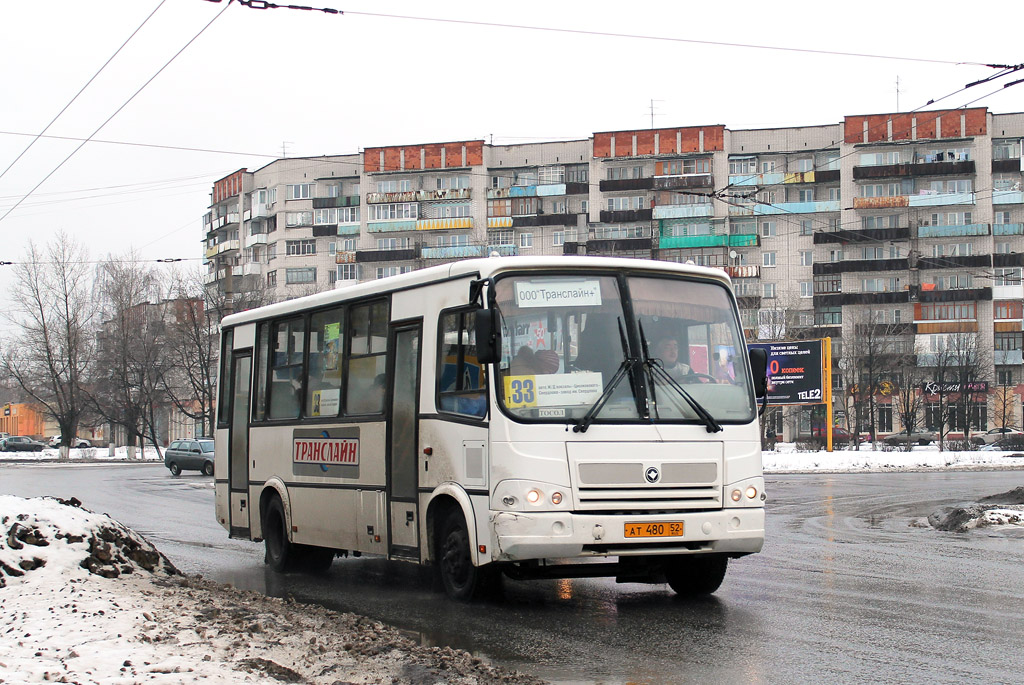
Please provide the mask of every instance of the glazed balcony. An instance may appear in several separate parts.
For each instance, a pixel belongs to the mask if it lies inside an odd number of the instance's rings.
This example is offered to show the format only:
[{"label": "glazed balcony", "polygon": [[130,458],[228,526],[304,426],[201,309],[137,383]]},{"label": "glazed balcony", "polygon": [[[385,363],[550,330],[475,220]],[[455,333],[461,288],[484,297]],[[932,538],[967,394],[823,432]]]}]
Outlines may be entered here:
[{"label": "glazed balcony", "polygon": [[636,210],[624,210],[610,211],[604,210],[600,211],[599,219],[601,223],[624,223],[642,221],[648,221],[652,219],[652,209],[638,209]]},{"label": "glazed balcony", "polygon": [[989,224],[985,223],[977,224],[945,225],[923,226],[918,226],[918,238],[955,237],[984,236],[989,235]]},{"label": "glazed balcony", "polygon": [[425,247],[421,249],[421,257],[425,259],[461,259],[486,256],[485,247],[480,245],[465,245],[463,246]]},{"label": "glazed balcony", "polygon": [[764,215],[791,214],[805,214],[825,212],[840,212],[840,200],[827,200],[825,201],[797,202],[764,203],[754,204],[747,206],[729,206],[729,216]]},{"label": "glazed balcony", "polygon": [[925,176],[962,175],[976,174],[975,162],[971,160],[966,161],[905,163],[882,165],[854,166],[853,175],[854,180],[880,179]]}]

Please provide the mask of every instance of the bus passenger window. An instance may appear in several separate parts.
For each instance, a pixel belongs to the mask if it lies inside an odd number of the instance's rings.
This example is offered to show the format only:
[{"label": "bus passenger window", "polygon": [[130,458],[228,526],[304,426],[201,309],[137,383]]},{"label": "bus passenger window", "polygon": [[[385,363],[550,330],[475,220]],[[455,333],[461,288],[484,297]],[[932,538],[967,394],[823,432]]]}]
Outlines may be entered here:
[{"label": "bus passenger window", "polygon": [[388,312],[387,302],[378,302],[372,304],[355,306],[350,309],[350,351],[346,361],[347,369],[346,414],[372,414],[384,412],[384,396],[377,388],[386,386],[386,363]]},{"label": "bus passenger window", "polygon": [[487,415],[486,368],[477,362],[474,329],[475,315],[470,311],[465,310],[460,312],[447,312],[442,315],[439,328],[441,337],[437,374],[438,410],[470,416],[483,417]]},{"label": "bus passenger window", "polygon": [[270,396],[269,419],[297,418],[301,404],[300,399],[303,364],[304,330],[302,318],[274,324],[271,339],[273,348],[270,387]]},{"label": "bus passenger window", "polygon": [[339,308],[312,315],[311,320],[307,380],[307,389],[305,417],[335,417],[339,414],[342,373],[342,359],[344,323],[344,309]]}]

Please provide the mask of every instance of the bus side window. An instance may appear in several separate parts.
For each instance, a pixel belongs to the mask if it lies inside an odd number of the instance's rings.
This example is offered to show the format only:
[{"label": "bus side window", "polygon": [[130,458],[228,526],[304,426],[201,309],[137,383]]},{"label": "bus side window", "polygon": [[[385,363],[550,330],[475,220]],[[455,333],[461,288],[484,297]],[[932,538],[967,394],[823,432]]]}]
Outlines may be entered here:
[{"label": "bus side window", "polygon": [[304,327],[302,318],[274,323],[271,336],[272,354],[269,418],[276,419],[297,418],[301,407],[300,398],[303,365]]},{"label": "bus side window", "polygon": [[346,360],[347,380],[345,414],[371,414],[383,412],[384,407],[384,393],[380,391],[385,387],[387,340],[388,308],[386,303],[380,302],[365,305],[353,306],[350,311],[350,351]]},{"label": "bus side window", "polygon": [[254,420],[259,421],[264,420],[266,416],[266,388],[267,368],[269,356],[269,335],[270,327],[266,322],[258,325],[257,342],[257,367],[254,392],[255,406]]},{"label": "bus side window", "polygon": [[478,363],[476,357],[474,321],[475,316],[471,310],[443,312],[439,323],[440,338],[437,377],[438,410],[470,416],[485,417],[487,412],[486,367]]},{"label": "bus side window", "polygon": [[309,341],[309,357],[307,377],[307,390],[305,416],[312,417],[328,416],[335,417],[339,414],[342,379],[342,359],[344,324],[344,309],[338,308],[316,314],[311,317],[311,323]]}]

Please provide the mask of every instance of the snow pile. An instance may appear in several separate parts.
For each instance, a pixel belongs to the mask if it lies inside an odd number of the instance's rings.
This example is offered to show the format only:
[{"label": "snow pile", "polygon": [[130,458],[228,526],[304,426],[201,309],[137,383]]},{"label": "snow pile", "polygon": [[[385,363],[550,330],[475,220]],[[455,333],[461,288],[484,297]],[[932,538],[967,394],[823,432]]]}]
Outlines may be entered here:
[{"label": "snow pile", "polygon": [[542,682],[520,673],[493,667],[465,652],[445,647],[422,647],[388,626],[365,618],[222,586],[198,578],[178,576],[164,557],[136,533],[105,516],[82,510],[76,501],[0,496],[0,553],[7,585],[0,589],[0,683],[45,682],[145,682],[170,684],[198,682],[301,683],[447,683],[466,685],[485,683],[532,684]]},{"label": "snow pile", "polygon": [[104,515],[100,515],[81,508],[78,499],[37,498],[30,500],[8,496],[0,496],[0,587],[4,587],[10,579],[19,578],[49,566],[55,574],[74,564],[91,573],[111,578],[141,570],[168,575],[177,572],[171,563],[147,541],[133,531]]},{"label": "snow pile", "polygon": [[[73,462],[115,461],[146,462],[162,461],[162,450],[159,455],[157,450],[150,444],[144,451],[136,448],[133,457],[129,458],[128,448],[124,446],[115,447],[112,454],[110,448],[104,447],[72,448],[68,450],[68,461]],[[25,462],[47,462],[58,461],[60,457],[59,449],[47,447],[38,452],[6,452],[0,451],[0,461]]]},{"label": "snow pile", "polygon": [[848,449],[838,449],[830,453],[823,451],[798,451],[793,443],[779,443],[775,450],[763,451],[763,469],[769,473],[794,472],[855,472],[913,470],[962,470],[988,468],[1024,468],[1024,454],[991,450],[963,451],[940,451],[936,445],[916,446],[909,452],[887,448],[872,449],[871,445],[862,445],[860,450]]},{"label": "snow pile", "polygon": [[928,522],[938,530],[961,532],[976,528],[999,525],[1007,525],[1024,526],[1024,487],[1018,487],[1013,490],[983,498],[977,504],[944,508],[928,516]]}]

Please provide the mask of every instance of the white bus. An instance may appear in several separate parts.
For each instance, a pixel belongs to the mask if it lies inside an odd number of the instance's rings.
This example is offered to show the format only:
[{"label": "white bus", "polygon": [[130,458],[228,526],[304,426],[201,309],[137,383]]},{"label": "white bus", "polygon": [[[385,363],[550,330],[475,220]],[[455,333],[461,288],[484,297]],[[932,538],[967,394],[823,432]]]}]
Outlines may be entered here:
[{"label": "white bus", "polygon": [[450,597],[468,600],[500,573],[515,579],[614,576],[621,582],[667,583],[679,594],[706,594],[718,589],[730,559],[760,551],[763,542],[765,497],[755,396],[764,394],[765,355],[756,349],[748,356],[729,278],[720,270],[645,260],[581,257],[493,257],[452,263],[267,306],[224,318],[216,442],[216,516],[232,537],[263,541],[272,569],[327,568],[336,554],[368,554],[435,566]]}]

